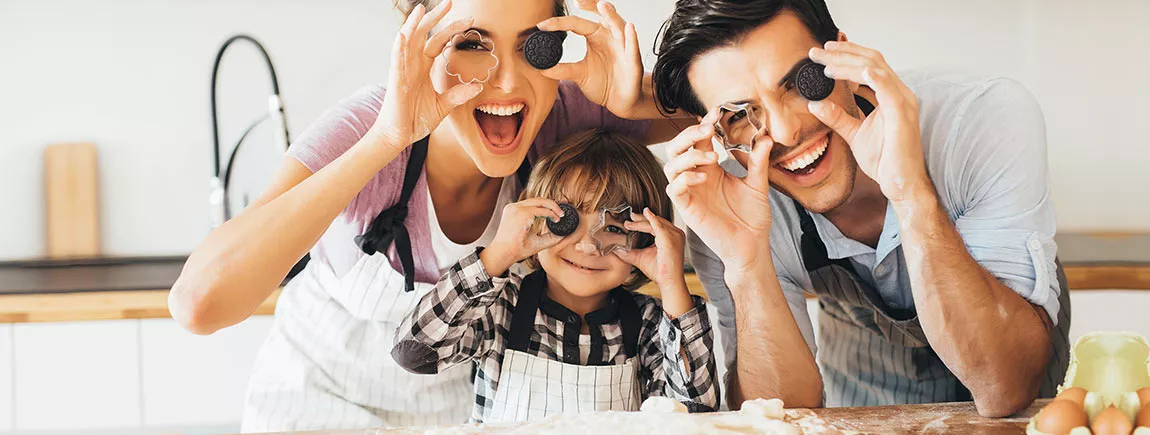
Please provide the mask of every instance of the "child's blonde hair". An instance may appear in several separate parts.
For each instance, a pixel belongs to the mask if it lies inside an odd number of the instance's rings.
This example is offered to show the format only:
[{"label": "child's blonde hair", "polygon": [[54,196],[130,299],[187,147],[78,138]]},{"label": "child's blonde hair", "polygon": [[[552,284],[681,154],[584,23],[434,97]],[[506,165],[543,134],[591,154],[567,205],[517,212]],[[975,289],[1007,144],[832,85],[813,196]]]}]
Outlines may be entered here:
[{"label": "child's blonde hair", "polygon": [[[584,213],[592,213],[604,207],[630,205],[635,213],[640,214],[645,207],[666,220],[673,221],[673,208],[666,191],[668,182],[660,164],[649,150],[626,135],[598,130],[589,130],[569,137],[535,164],[520,200],[540,197],[569,203]],[[628,290],[634,290],[646,283],[649,279],[635,268],[623,287]],[[530,266],[538,268],[538,261],[533,257],[528,260]]]}]

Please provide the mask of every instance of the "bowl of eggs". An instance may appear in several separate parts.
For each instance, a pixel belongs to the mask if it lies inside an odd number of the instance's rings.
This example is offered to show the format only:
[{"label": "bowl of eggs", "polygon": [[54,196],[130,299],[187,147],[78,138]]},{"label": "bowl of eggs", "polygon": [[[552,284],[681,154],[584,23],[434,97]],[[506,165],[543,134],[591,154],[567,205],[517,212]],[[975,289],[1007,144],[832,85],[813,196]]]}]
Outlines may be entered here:
[{"label": "bowl of eggs", "polygon": [[1072,348],[1070,361],[1065,380],[1056,397],[1029,421],[1027,435],[1130,435],[1150,435],[1150,343],[1141,335],[1125,332],[1098,332],[1082,336]]}]

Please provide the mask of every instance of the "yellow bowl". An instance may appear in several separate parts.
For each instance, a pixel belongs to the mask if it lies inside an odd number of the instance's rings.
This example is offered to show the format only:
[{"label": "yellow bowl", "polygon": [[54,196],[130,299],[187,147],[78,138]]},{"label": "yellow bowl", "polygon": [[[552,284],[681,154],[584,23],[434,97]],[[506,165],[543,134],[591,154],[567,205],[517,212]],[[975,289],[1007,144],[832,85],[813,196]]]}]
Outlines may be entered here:
[{"label": "yellow bowl", "polygon": [[[1059,394],[1066,388],[1081,387],[1087,391],[1084,406],[1090,420],[1107,407],[1114,406],[1123,411],[1132,420],[1141,407],[1136,391],[1141,388],[1150,387],[1150,344],[1143,336],[1130,332],[1096,332],[1080,337],[1071,349],[1069,365],[1064,382],[1059,388]],[[1029,421],[1027,435],[1048,435],[1035,429],[1036,416]]]}]

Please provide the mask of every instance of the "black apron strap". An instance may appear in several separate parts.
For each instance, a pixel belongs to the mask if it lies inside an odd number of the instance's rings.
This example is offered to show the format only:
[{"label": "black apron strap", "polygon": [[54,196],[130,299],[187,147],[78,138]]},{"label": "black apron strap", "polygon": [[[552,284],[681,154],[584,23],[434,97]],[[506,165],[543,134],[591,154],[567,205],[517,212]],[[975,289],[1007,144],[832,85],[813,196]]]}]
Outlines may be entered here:
[{"label": "black apron strap", "polygon": [[530,176],[532,169],[532,167],[529,161],[528,157],[525,156],[519,168],[517,169],[516,174],[517,180],[519,184],[520,189],[524,189],[526,186]]},{"label": "black apron strap", "polygon": [[631,293],[621,288],[612,289],[619,311],[619,315],[623,338],[623,345],[628,358],[632,358],[638,355],[638,344],[642,318],[641,312]]},{"label": "black apron strap", "polygon": [[535,320],[546,282],[546,273],[540,268],[525,277],[520,285],[518,299],[512,317],[508,349],[516,350],[521,352],[530,353],[529,348],[531,335],[534,331]]},{"label": "black apron strap", "polygon": [[875,106],[865,99],[855,94],[854,99],[856,104],[860,109],[864,117],[865,116],[869,116],[870,112],[871,114],[875,108]]},{"label": "black apron strap", "polygon": [[355,242],[368,256],[383,251],[394,242],[403,270],[405,281],[405,290],[409,292],[414,290],[414,282],[415,272],[410,237],[404,222],[408,214],[408,206],[415,186],[422,173],[428,150],[428,138],[425,137],[412,145],[407,164],[400,197],[398,201],[389,208],[380,212],[373,220],[364,234],[355,237]]},{"label": "black apron strap", "polygon": [[796,200],[792,199],[800,220],[801,237],[800,242],[800,250],[805,268],[809,272],[834,264],[842,267],[857,278],[857,273],[847,259],[839,259],[831,260],[828,255],[827,250],[819,235],[813,220],[803,206]]},{"label": "black apron strap", "polygon": [[[800,242],[800,249],[806,269],[809,272],[833,264],[839,265],[845,269],[857,278],[857,273],[846,259],[829,260],[826,248],[819,235],[813,220],[803,206],[796,200],[792,199],[800,220],[800,227],[802,232]],[[876,108],[869,101],[855,94],[854,99],[864,116],[868,116]]]}]

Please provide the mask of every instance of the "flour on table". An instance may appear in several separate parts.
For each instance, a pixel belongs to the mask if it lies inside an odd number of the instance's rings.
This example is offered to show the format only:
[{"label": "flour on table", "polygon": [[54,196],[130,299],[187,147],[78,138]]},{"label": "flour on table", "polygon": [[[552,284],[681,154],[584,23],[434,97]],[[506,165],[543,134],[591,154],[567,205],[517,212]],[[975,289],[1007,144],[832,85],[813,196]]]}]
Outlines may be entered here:
[{"label": "flour on table", "polygon": [[825,434],[837,435],[843,433],[808,409],[784,409],[782,402],[776,399],[746,401],[739,412],[705,413],[687,413],[678,410],[684,405],[672,399],[653,397],[645,401],[639,412],[604,411],[598,412],[561,414],[530,423],[472,424],[433,428],[388,428],[368,431],[366,435],[406,435],[410,434],[459,435],[602,435],[607,434],[662,435],[672,434],[735,435],[761,434],[774,435]]},{"label": "flour on table", "polygon": [[686,406],[677,400],[667,397],[655,396],[651,396],[643,402],[640,408],[641,412],[683,413],[687,413],[688,409]]}]

